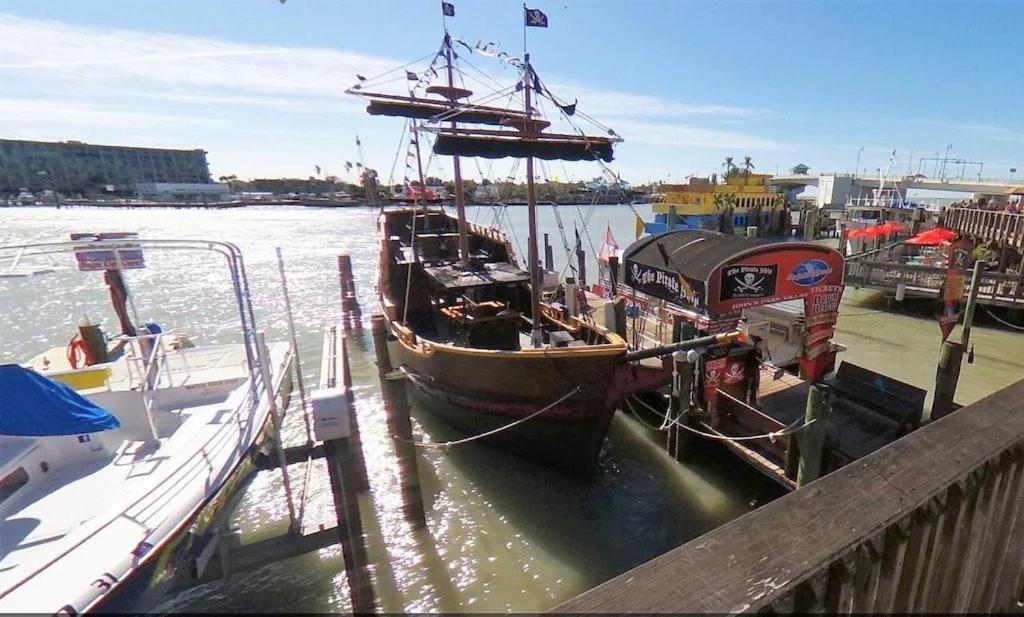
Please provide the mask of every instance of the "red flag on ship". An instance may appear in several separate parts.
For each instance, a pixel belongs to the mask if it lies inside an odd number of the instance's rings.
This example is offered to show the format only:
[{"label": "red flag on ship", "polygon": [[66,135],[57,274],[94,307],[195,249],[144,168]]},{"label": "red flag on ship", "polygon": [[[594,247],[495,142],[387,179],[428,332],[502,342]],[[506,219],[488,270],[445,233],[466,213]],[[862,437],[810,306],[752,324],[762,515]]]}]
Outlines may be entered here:
[{"label": "red flag on ship", "polygon": [[607,262],[610,256],[619,255],[620,248],[616,240],[613,235],[609,225],[607,225],[604,240],[598,255],[598,259],[601,261]]}]

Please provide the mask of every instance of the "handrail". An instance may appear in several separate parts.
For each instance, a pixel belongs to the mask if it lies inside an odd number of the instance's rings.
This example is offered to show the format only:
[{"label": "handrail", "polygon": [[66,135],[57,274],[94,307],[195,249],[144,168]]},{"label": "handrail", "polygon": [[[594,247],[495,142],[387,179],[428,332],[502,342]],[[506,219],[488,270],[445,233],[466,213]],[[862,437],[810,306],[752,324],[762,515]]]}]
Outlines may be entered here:
[{"label": "handrail", "polygon": [[258,365],[255,354],[254,339],[256,324],[248,279],[240,248],[235,244],[227,241],[205,240],[136,238],[125,239],[79,240],[20,244],[0,246],[0,260],[7,253],[21,251],[19,258],[22,262],[27,258],[61,254],[70,254],[81,251],[110,250],[160,250],[209,251],[225,257],[229,270],[237,307],[245,352],[251,381],[253,398],[258,398],[255,385],[258,375]]},{"label": "handrail", "polygon": [[840,469],[631,570],[553,609],[557,613],[734,613],[869,613],[956,612],[992,613],[1016,611],[1024,563],[1024,384],[1024,380],[913,432]]}]

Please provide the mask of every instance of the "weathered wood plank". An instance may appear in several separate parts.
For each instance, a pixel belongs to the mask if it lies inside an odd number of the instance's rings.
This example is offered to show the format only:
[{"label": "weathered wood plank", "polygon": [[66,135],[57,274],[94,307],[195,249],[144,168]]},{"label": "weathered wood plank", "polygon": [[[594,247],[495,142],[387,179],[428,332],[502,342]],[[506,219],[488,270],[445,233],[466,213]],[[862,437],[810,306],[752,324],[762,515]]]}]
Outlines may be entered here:
[{"label": "weathered wood plank", "polygon": [[[956,484],[966,481],[969,475],[1002,452],[1024,442],[1024,380],[925,427],[833,473],[632,570],[553,609],[559,612],[721,612],[760,610],[795,590],[798,585],[857,549],[868,538],[898,523]],[[971,500],[969,495],[946,505],[957,510],[946,519],[959,520],[960,503]],[[931,565],[940,571],[960,566],[950,559]],[[1019,569],[1020,561],[1016,556],[1003,567]]]}]

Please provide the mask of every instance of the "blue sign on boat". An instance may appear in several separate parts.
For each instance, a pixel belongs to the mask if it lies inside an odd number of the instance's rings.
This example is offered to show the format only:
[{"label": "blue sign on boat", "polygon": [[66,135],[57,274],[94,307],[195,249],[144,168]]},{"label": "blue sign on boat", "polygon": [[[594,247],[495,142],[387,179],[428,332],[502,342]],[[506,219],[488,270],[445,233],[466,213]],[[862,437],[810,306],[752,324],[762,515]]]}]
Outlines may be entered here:
[{"label": "blue sign on boat", "polygon": [[832,271],[832,268],[824,261],[816,259],[808,259],[797,264],[788,275],[786,279],[799,286],[809,287],[817,284],[827,277]]}]

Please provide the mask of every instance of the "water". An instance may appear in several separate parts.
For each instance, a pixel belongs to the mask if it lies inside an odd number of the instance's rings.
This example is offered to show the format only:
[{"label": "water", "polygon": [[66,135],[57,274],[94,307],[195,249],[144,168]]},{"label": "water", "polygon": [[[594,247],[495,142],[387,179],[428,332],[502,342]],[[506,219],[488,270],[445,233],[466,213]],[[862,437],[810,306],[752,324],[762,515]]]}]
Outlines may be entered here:
[{"label": "water", "polygon": [[[427,514],[428,532],[416,534],[402,517],[399,474],[382,412],[383,400],[368,332],[351,336],[349,347],[376,524],[367,527],[381,607],[388,611],[537,611],[547,609],[601,582],[725,522],[780,494],[770,482],[714,445],[699,446],[686,466],[677,465],[656,446],[657,436],[621,414],[614,422],[594,477],[580,481],[473,442],[450,450],[420,451],[420,474]],[[373,313],[376,260],[375,213],[368,209],[253,208],[218,211],[0,208],[0,243],[64,239],[69,231],[136,231],[148,237],[227,239],[241,245],[252,285],[257,319],[270,341],[287,339],[274,247],[284,250],[305,379],[311,387],[317,380],[323,327],[338,318],[337,253],[349,252],[364,313]],[[349,603],[340,550],[334,547],[181,593],[162,602],[160,611],[348,611]],[[204,255],[148,254],[149,268],[127,274],[141,317],[191,336],[201,344],[236,341],[237,323],[222,262]],[[100,274],[63,272],[30,279],[0,280],[0,362],[20,361],[48,347],[65,344],[84,314],[115,331]],[[937,324],[927,316],[881,314],[878,295],[849,290],[836,338],[851,348],[841,357],[931,390],[939,341]],[[1019,378],[1024,336],[982,326],[974,330],[978,359],[963,370],[958,401],[968,403]],[[247,542],[283,532],[287,523],[280,472],[262,472],[249,483],[232,522]],[[582,244],[591,259],[608,223],[623,246],[633,238],[633,214],[627,207],[561,207],[569,246],[582,213],[593,247],[581,225]],[[305,523],[308,529],[334,524],[326,469],[315,465]],[[414,432],[422,440],[443,441],[453,434],[424,410],[413,408]],[[550,234],[558,270],[567,262],[555,216],[545,206],[540,213],[541,231]],[[526,208],[509,208],[507,214],[519,254],[525,255]],[[294,402],[284,429],[288,443],[304,442],[304,430]],[[491,208],[470,208],[469,219],[488,224],[494,219]],[[301,485],[300,467],[292,468],[293,486]]]}]

